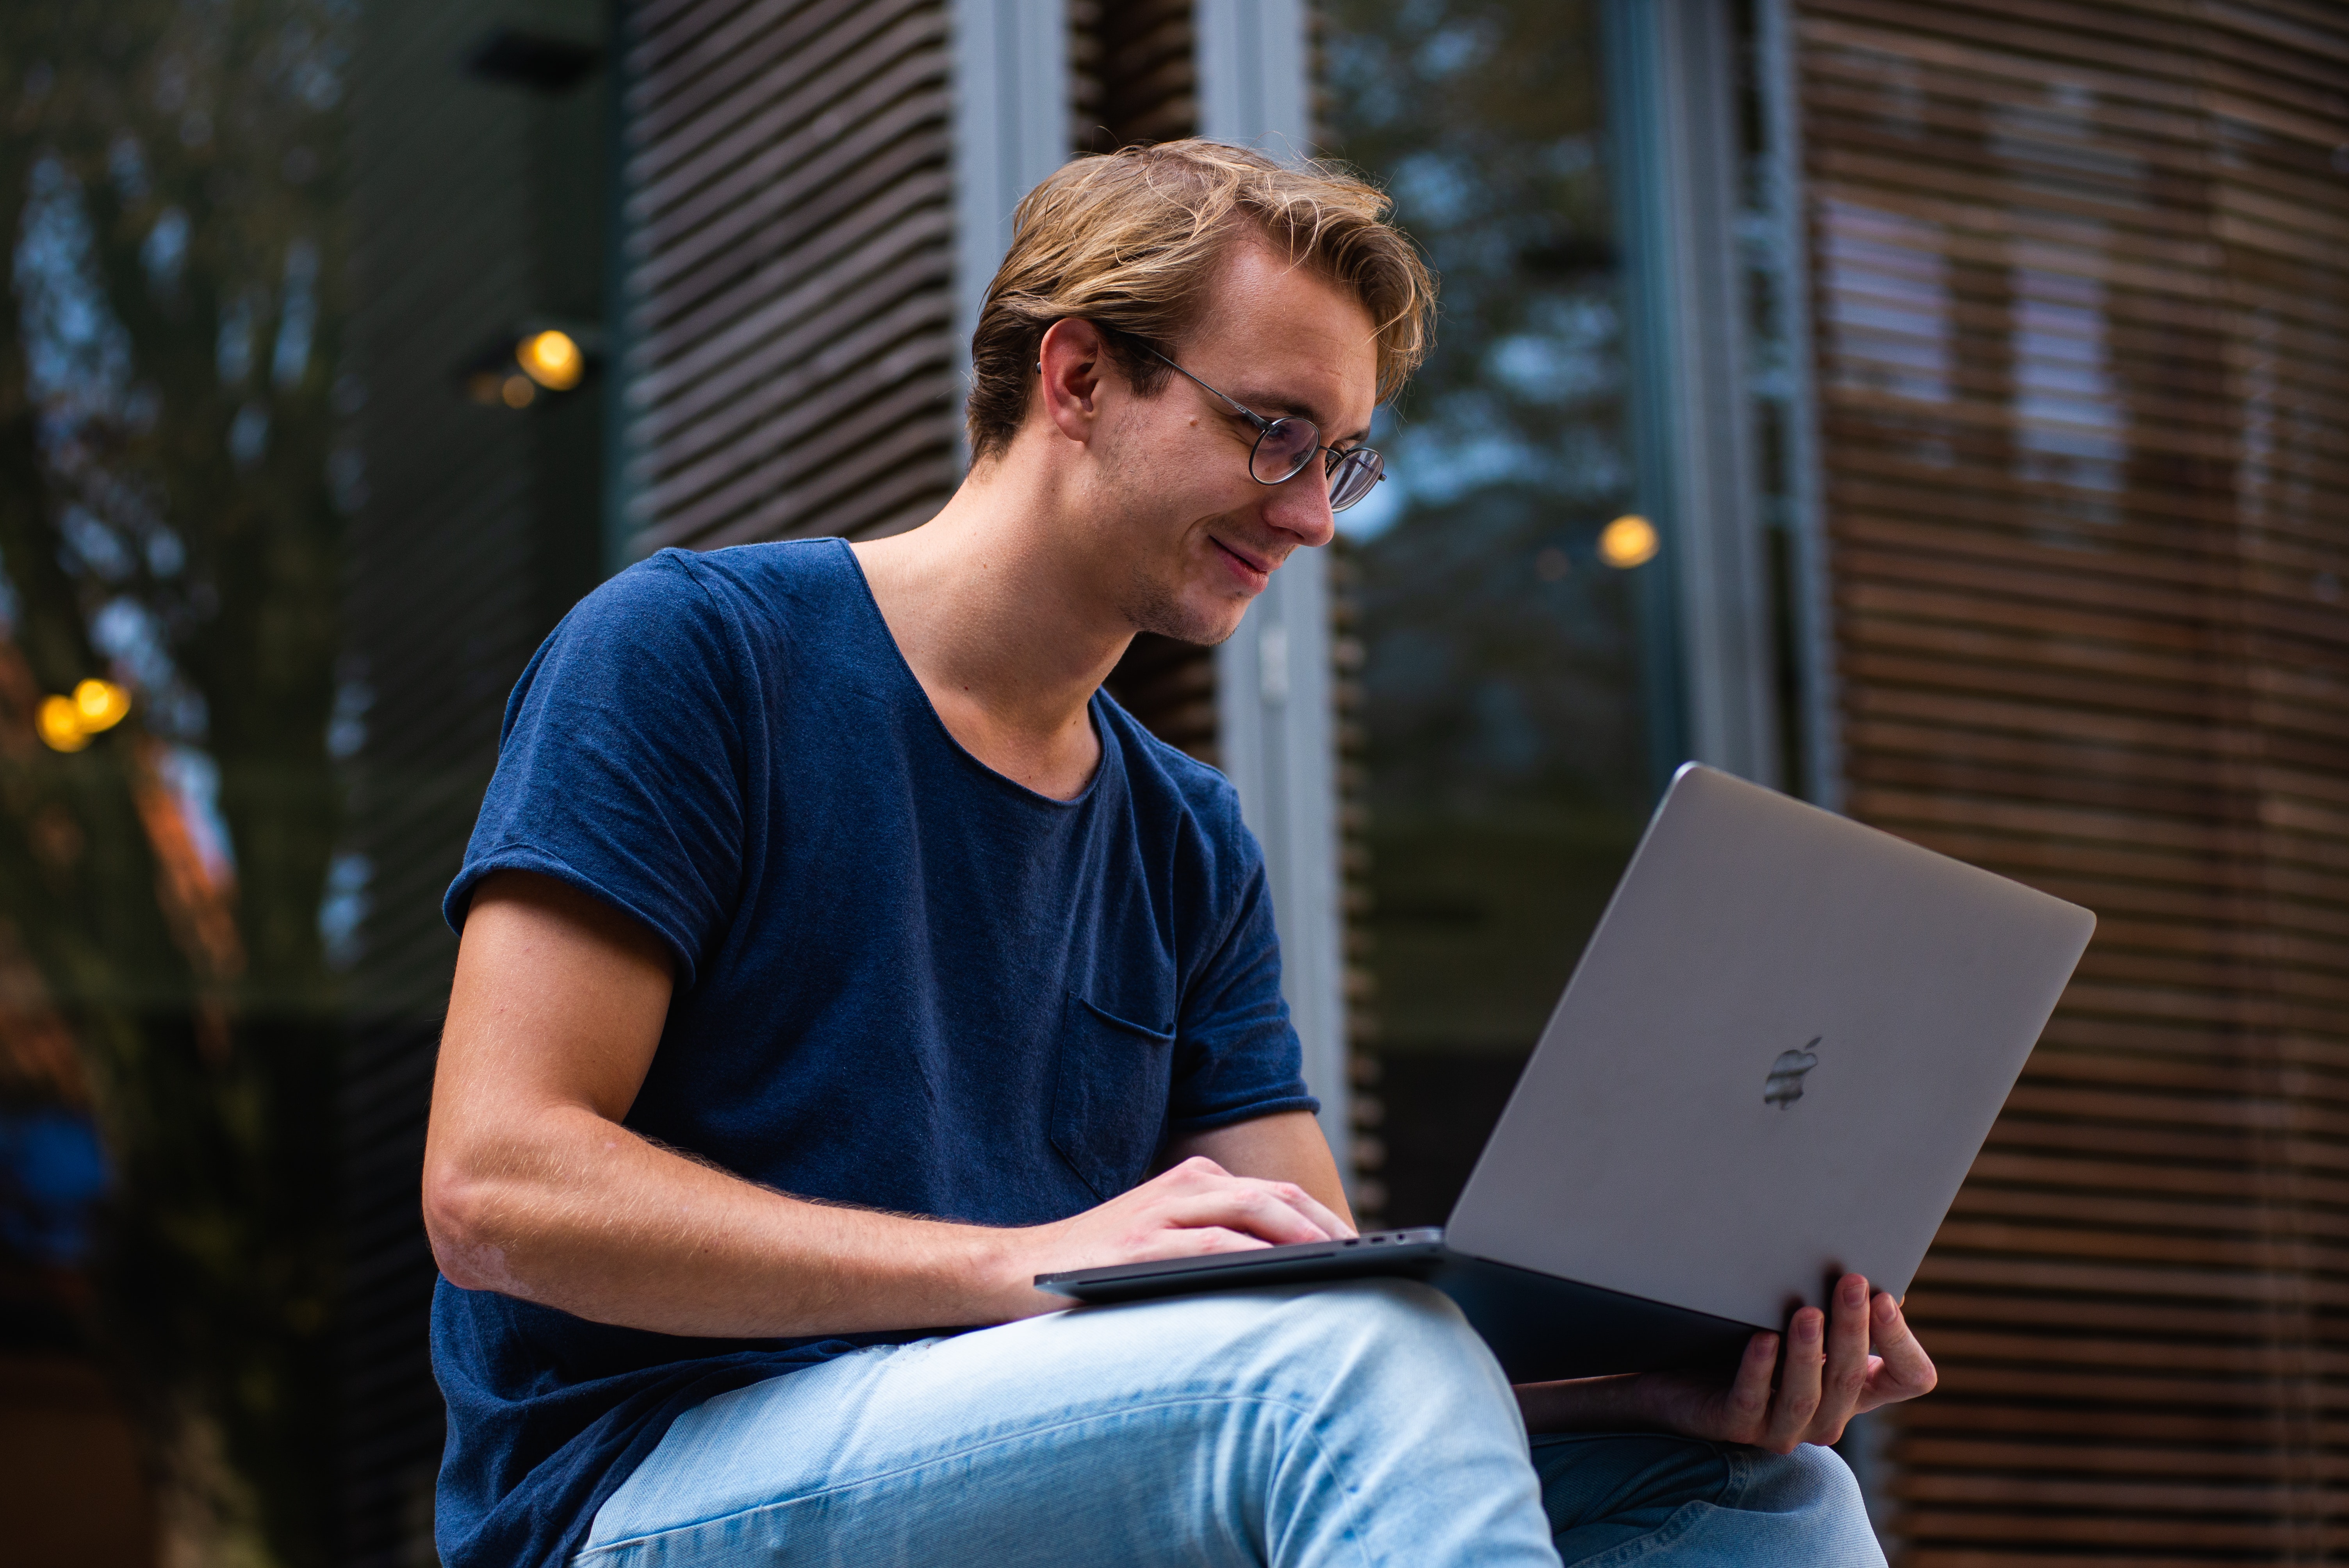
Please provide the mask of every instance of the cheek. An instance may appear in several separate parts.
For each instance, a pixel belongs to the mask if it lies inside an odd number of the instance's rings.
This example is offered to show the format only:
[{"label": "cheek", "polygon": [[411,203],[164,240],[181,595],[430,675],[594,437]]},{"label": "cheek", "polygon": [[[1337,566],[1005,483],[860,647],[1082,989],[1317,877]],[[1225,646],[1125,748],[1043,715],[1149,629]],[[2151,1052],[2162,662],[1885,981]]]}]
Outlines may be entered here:
[{"label": "cheek", "polygon": [[1149,575],[1163,578],[1170,572],[1196,576],[1206,562],[1225,569],[1206,533],[1210,523],[1260,505],[1271,492],[1253,482],[1247,472],[1248,448],[1224,427],[1176,407],[1172,390],[1159,398],[1128,405],[1097,447],[1096,483],[1104,518],[1116,518],[1114,546]]},{"label": "cheek", "polygon": [[1139,531],[1175,545],[1195,533],[1205,520],[1234,511],[1253,498],[1234,492],[1233,475],[1249,490],[1244,462],[1234,462],[1209,434],[1177,426],[1174,430],[1150,432],[1103,449],[1101,475],[1104,489],[1118,499],[1117,511]]}]

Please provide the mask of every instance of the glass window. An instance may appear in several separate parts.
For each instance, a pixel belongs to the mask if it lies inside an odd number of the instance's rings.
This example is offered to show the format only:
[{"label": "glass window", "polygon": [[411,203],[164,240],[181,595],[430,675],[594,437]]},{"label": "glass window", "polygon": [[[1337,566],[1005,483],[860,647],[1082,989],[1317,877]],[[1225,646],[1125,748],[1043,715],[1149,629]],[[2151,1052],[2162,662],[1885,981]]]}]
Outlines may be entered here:
[{"label": "glass window", "polygon": [[1630,509],[1617,253],[1605,160],[1595,6],[1548,0],[1335,0],[1326,8],[1327,150],[1382,181],[1443,279],[1443,311],[1433,358],[1375,435],[1393,478],[1340,521],[1355,565],[1363,662],[1370,899],[1363,924],[1383,1080],[1386,1219],[1400,1225],[1442,1222],[1644,825],[1652,790],[1642,687],[1642,571],[1656,536]]},{"label": "glass window", "polygon": [[[428,1512],[441,1431],[419,1330],[435,1273],[418,1218],[415,1161],[454,944],[437,910],[492,765],[503,696],[544,631],[597,577],[601,542],[608,120],[604,7],[588,0],[537,0],[513,16],[449,0],[366,6],[349,0],[129,1],[0,7],[0,198],[11,295],[0,316],[0,1357],[52,1357],[78,1430],[100,1434],[119,1463],[57,1449],[87,1505],[60,1512],[36,1486],[22,1532],[71,1531],[81,1560],[128,1561],[89,1542],[90,1517],[155,1558],[150,1479],[171,1491],[168,1557],[305,1562],[386,1555]],[[336,1425],[364,1435],[368,1485],[337,1498]],[[109,1387],[146,1398],[145,1480]],[[23,1410],[0,1393],[0,1447],[25,1453]]]}]

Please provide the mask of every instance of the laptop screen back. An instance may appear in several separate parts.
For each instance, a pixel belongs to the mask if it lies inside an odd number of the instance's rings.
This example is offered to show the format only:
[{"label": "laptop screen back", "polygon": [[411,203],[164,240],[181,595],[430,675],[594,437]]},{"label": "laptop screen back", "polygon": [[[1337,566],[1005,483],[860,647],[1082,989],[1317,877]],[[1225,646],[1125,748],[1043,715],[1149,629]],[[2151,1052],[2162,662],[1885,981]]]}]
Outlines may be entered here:
[{"label": "laptop screen back", "polygon": [[1798,1303],[1819,1305],[1837,1274],[1857,1270],[1882,1288],[1903,1294],[2095,928],[2088,911],[1717,771],[1690,765],[1674,779],[1454,1210],[1446,1235],[1455,1250],[1756,1325],[1777,1326]]}]

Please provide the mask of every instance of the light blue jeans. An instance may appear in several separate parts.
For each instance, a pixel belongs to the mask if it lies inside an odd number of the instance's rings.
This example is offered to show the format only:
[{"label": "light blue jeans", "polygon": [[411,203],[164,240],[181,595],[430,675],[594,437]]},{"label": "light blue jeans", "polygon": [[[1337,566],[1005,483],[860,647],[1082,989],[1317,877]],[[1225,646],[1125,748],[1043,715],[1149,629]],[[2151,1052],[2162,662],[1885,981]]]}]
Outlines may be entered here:
[{"label": "light blue jeans", "polygon": [[1527,1439],[1503,1373],[1448,1299],[1413,1283],[1368,1280],[1327,1289],[1242,1291],[1078,1310],[947,1338],[867,1350],[717,1398],[688,1413],[599,1511],[577,1568],[731,1568],[748,1564],[913,1565],[1060,1568],[1265,1564],[1278,1567],[1619,1564],[1883,1568],[1852,1476],[1830,1451],[1808,1447],[1793,1456],[1643,1434]]}]

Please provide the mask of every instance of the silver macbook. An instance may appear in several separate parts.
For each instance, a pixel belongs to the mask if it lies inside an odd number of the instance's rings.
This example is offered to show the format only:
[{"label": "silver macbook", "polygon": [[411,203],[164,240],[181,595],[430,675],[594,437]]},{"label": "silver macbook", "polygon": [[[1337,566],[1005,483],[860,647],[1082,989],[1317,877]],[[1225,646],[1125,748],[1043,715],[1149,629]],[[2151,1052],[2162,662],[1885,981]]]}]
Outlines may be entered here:
[{"label": "silver macbook", "polygon": [[1734,1360],[1755,1328],[1778,1328],[1847,1271],[1902,1295],[2094,931],[2089,911],[1708,768],[1689,763],[1676,774],[1444,1228],[1038,1276],[1039,1288],[1099,1304],[1211,1289],[1396,1274],[1425,1279],[1454,1298],[1518,1382]]}]

